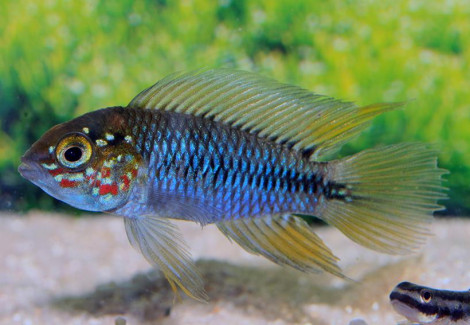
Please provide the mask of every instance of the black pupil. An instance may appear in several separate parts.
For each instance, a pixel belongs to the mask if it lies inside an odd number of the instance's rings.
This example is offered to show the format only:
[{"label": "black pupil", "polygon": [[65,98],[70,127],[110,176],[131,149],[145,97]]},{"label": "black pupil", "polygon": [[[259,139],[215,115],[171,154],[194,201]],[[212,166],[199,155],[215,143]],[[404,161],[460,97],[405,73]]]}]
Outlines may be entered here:
[{"label": "black pupil", "polygon": [[431,293],[426,291],[426,292],[423,293],[423,298],[425,301],[429,301],[427,300],[431,299]]},{"label": "black pupil", "polygon": [[82,149],[78,147],[71,147],[65,151],[64,156],[65,159],[70,162],[74,162],[79,161],[82,156]]}]

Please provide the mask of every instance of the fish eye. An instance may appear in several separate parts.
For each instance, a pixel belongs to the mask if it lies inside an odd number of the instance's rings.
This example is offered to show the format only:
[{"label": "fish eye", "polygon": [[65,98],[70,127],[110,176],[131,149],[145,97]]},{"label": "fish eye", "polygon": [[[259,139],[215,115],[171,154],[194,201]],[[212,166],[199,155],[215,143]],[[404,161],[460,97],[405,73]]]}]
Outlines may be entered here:
[{"label": "fish eye", "polygon": [[92,154],[93,149],[90,141],[85,135],[79,134],[69,134],[62,138],[59,142],[56,148],[55,152],[55,156],[59,164],[63,167],[70,169],[79,169],[83,167],[90,161]]},{"label": "fish eye", "polygon": [[83,154],[82,148],[76,146],[74,147],[68,148],[64,153],[64,158],[69,162],[74,162],[79,161]]},{"label": "fish eye", "polygon": [[422,290],[420,294],[422,301],[426,303],[430,302],[431,298],[432,300],[432,295],[430,291],[423,289],[425,290]]}]

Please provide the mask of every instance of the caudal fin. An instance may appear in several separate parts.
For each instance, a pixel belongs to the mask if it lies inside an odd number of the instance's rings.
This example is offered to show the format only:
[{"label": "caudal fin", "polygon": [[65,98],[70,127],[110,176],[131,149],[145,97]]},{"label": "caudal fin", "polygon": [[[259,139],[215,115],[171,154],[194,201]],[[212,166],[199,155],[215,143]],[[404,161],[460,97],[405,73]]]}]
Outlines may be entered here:
[{"label": "caudal fin", "polygon": [[336,199],[326,200],[320,208],[320,217],[330,224],[336,227],[352,240],[360,244],[378,251],[394,254],[403,254],[415,250],[422,245],[429,232],[428,227],[434,211],[444,208],[436,202],[446,198],[445,190],[441,184],[441,177],[446,171],[437,167],[436,152],[424,144],[414,143],[404,143],[395,145],[366,150],[352,156],[332,162],[329,169],[331,177],[335,183],[345,185],[346,189],[340,194],[344,199]]}]

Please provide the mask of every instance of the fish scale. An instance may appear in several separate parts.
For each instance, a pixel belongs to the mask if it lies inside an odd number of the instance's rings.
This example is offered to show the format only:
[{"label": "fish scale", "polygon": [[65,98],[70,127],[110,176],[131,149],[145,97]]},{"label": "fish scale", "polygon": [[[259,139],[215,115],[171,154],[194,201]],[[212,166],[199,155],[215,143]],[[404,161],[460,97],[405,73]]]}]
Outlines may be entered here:
[{"label": "fish scale", "polygon": [[169,219],[191,220],[202,224],[215,223],[220,231],[249,252],[260,255],[276,263],[307,272],[326,271],[346,279],[337,263],[338,259],[309,226],[308,221],[316,217],[337,228],[355,242],[384,253],[404,254],[414,250],[424,243],[433,212],[442,208],[436,201],[446,198],[440,177],[446,172],[437,167],[436,151],[425,144],[405,143],[369,149],[337,160],[328,160],[345,143],[366,128],[374,117],[400,107],[400,103],[381,103],[361,107],[243,71],[216,69],[176,74],[166,77],[139,94],[125,107],[110,107],[88,113],[50,129],[25,153],[18,171],[26,178],[54,197],[80,209],[112,213],[123,217],[128,240],[148,261],[161,269],[175,291],[179,288],[194,299],[207,300],[202,280],[189,256],[188,248]]},{"label": "fish scale", "polygon": [[[318,200],[317,196],[329,191],[317,191],[321,187],[322,179],[319,168],[314,164],[304,160],[303,156],[288,151],[280,145],[275,146],[258,141],[255,137],[241,133],[211,120],[186,116],[182,118],[181,114],[155,110],[140,110],[126,109],[118,112],[125,114],[129,125],[141,125],[132,127],[132,134],[137,140],[135,144],[137,151],[148,161],[149,179],[154,179],[153,190],[157,192],[170,192],[177,188],[182,190],[182,194],[214,205],[223,211],[218,220],[294,211],[298,213],[313,213],[313,207],[311,203]],[[240,192],[245,192],[246,196],[241,197]],[[239,153],[235,159],[233,152]],[[194,143],[199,143],[197,150]]]}]

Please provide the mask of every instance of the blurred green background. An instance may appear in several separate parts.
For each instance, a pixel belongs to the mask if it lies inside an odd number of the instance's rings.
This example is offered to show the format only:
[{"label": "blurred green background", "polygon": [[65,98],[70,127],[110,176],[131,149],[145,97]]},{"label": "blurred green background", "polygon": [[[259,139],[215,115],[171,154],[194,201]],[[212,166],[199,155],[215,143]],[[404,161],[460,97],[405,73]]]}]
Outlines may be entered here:
[{"label": "blurred green background", "polygon": [[18,0],[0,2],[0,191],[0,208],[15,210],[65,208],[65,204],[55,201],[33,185],[22,179],[16,170],[21,154],[51,126],[92,110],[113,105],[125,105],[140,91],[173,71],[209,67],[230,67],[253,71],[324,94],[363,104],[375,102],[410,100],[404,109],[377,118],[371,128],[343,149],[342,154],[352,153],[372,146],[407,141],[423,141],[436,144],[440,151],[440,165],[451,171],[445,184],[450,188],[447,214],[470,214],[470,7],[467,1],[394,0],[376,1],[318,0],[288,1],[254,0],[173,1],[167,0],[125,1]]}]

